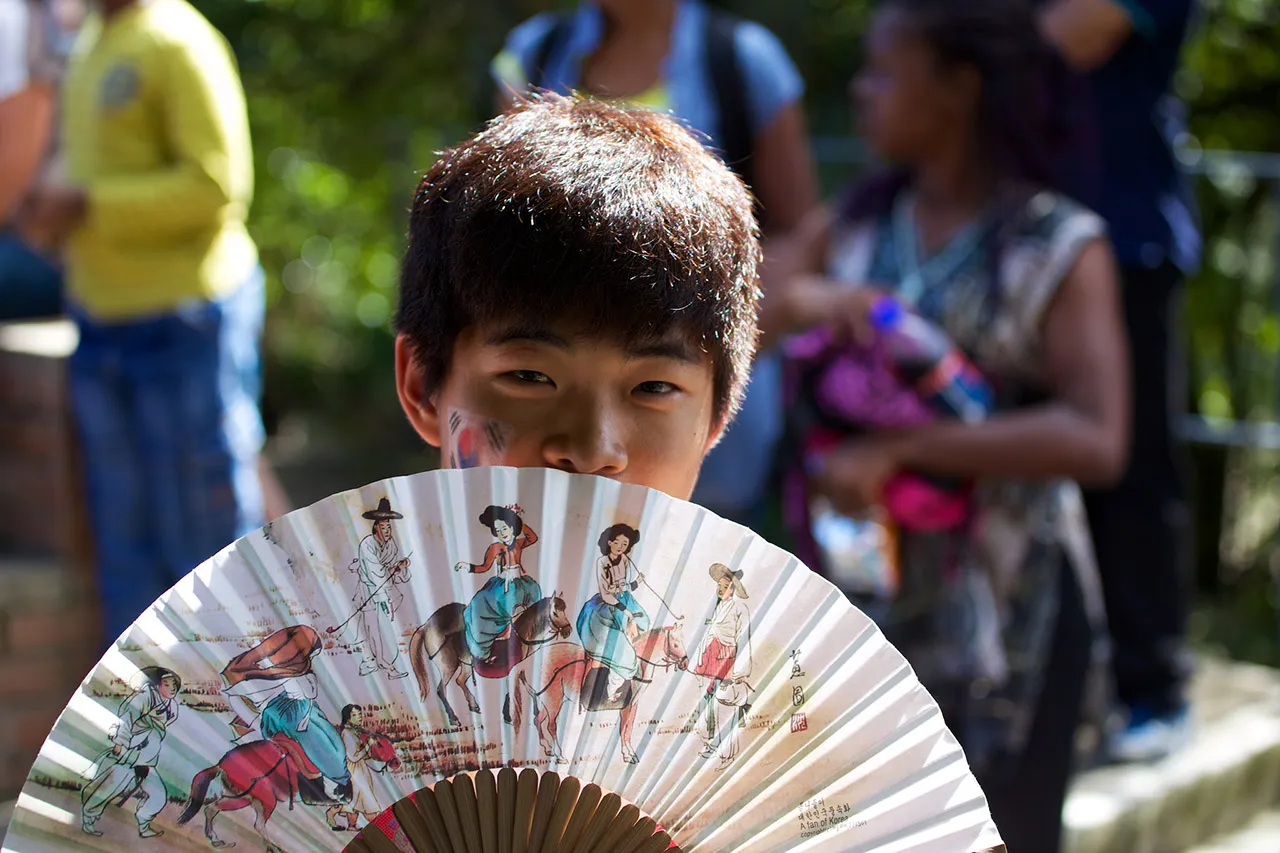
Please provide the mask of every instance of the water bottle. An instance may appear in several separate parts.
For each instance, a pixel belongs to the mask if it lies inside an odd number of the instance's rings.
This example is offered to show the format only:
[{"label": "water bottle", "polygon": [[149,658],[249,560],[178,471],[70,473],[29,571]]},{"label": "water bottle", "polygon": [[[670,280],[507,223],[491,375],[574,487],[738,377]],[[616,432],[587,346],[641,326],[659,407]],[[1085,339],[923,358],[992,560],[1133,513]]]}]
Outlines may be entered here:
[{"label": "water bottle", "polygon": [[891,528],[877,515],[868,518],[854,519],[838,514],[827,499],[815,498],[810,502],[811,532],[820,552],[825,572],[829,580],[846,593],[868,596],[874,599],[892,599],[899,586],[894,539]]},{"label": "water bottle", "polygon": [[[810,531],[820,556],[823,570],[830,581],[846,593],[882,600],[893,599],[899,587],[896,538],[892,526],[882,512],[875,511],[865,518],[852,518],[839,514],[826,497],[816,496],[809,500]],[[811,474],[820,471],[823,464],[822,458],[815,454],[806,458],[806,467]]]},{"label": "water bottle", "polygon": [[915,314],[906,310],[896,299],[886,296],[877,300],[870,309],[869,319],[894,371],[902,381],[914,387],[921,397],[943,416],[957,418],[967,423],[976,423],[985,419],[993,404],[993,395],[990,386],[965,355],[942,330]]}]

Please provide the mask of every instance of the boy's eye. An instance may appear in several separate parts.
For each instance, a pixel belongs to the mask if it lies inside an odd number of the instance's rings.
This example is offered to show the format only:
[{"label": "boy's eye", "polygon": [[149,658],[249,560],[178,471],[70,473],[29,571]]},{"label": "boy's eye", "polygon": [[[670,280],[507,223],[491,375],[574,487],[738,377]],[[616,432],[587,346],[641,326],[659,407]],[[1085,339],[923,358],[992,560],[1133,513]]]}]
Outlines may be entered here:
[{"label": "boy's eye", "polygon": [[649,381],[640,384],[635,388],[639,393],[658,396],[670,394],[678,390],[674,384],[663,381]]},{"label": "boy's eye", "polygon": [[531,370],[515,370],[508,373],[509,376],[522,383],[555,385],[549,376],[539,371]]}]

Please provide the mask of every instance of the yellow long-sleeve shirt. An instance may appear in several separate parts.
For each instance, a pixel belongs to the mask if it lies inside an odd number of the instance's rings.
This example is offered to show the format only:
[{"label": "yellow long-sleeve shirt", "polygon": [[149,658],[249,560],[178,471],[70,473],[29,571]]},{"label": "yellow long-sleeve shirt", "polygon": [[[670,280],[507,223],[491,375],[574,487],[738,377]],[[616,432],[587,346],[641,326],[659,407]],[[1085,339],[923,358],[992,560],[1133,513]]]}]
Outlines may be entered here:
[{"label": "yellow long-sleeve shirt", "polygon": [[70,296],[93,316],[108,322],[166,312],[193,298],[217,298],[244,280],[257,262],[257,250],[244,225],[253,189],[252,154],[244,95],[231,50],[222,35],[185,0],[145,0],[111,18],[87,24],[70,64],[64,90],[63,131],[68,182],[87,191],[88,219],[71,235],[68,258]]}]

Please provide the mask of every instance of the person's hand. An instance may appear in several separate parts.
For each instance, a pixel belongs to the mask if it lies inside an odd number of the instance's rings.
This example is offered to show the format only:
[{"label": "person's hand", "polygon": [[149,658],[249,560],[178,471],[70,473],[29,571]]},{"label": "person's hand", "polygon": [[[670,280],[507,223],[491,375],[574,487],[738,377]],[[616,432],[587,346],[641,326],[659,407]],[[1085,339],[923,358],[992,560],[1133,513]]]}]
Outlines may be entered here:
[{"label": "person's hand", "polygon": [[113,756],[118,758],[122,756],[123,752],[122,746],[118,744],[113,744],[111,751]]},{"label": "person's hand", "polygon": [[826,455],[811,478],[811,485],[817,493],[828,498],[838,513],[855,518],[881,503],[884,484],[901,468],[901,444],[892,437],[869,437],[855,440],[845,444]]},{"label": "person's hand", "polygon": [[455,572],[469,571],[471,565],[465,561],[460,561],[455,564],[454,568]]},{"label": "person's hand", "polygon": [[876,302],[887,294],[887,290],[871,285],[854,286],[837,283],[833,289],[827,294],[823,309],[826,324],[830,327],[838,340],[855,342],[863,346],[869,346],[874,342],[875,333],[870,321],[871,308]]},{"label": "person's hand", "polygon": [[636,584],[643,583],[645,579],[645,575],[642,573],[637,573],[636,580]]},{"label": "person's hand", "polygon": [[855,284],[833,280],[821,275],[806,274],[795,278],[788,283],[787,299],[793,328],[802,331],[818,325],[825,325],[831,328],[837,339],[870,345],[874,334],[869,321],[870,307],[880,298],[888,293],[888,289],[874,284]]},{"label": "person's hand", "polygon": [[53,247],[64,241],[68,234],[81,224],[87,215],[87,196],[83,191],[60,185],[45,183],[37,186],[30,191],[19,206],[16,216],[17,229],[21,235],[35,245],[42,247]]},{"label": "person's hand", "polygon": [[735,684],[745,684],[747,681],[747,676],[743,675],[738,675],[740,676],[736,676],[731,680]]}]

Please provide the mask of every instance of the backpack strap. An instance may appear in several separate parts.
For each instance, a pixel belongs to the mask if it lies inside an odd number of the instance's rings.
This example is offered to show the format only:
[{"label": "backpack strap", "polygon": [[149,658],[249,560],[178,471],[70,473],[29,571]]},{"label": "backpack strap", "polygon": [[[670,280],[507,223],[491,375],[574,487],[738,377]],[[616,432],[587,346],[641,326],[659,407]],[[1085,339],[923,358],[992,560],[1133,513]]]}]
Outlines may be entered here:
[{"label": "backpack strap", "polygon": [[569,15],[561,13],[555,16],[554,22],[533,46],[531,67],[526,68],[526,77],[531,88],[545,88],[547,75],[546,70],[551,59],[564,44],[571,31],[573,21]]},{"label": "backpack strap", "polygon": [[[708,9],[706,17],[706,55],[708,76],[712,84],[719,115],[719,129],[717,141],[727,165],[738,174],[747,185],[754,189],[754,135],[746,97],[747,84],[738,55],[736,37],[740,18],[720,10]],[[756,213],[763,226],[763,211],[757,202]]]}]

